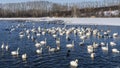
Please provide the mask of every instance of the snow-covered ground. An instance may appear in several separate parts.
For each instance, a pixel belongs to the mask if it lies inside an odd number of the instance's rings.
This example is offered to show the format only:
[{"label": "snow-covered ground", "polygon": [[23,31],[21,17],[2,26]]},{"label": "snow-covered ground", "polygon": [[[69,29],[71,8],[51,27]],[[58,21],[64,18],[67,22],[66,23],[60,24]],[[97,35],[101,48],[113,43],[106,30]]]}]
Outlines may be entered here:
[{"label": "snow-covered ground", "polygon": [[47,17],[42,17],[44,18],[0,18],[0,20],[22,20],[35,21],[49,21],[60,20],[64,21],[65,24],[69,25],[73,24],[72,25],[74,24],[75,25],[79,24],[84,25],[107,25],[120,26],[120,18],[54,18],[56,17],[51,18]]}]

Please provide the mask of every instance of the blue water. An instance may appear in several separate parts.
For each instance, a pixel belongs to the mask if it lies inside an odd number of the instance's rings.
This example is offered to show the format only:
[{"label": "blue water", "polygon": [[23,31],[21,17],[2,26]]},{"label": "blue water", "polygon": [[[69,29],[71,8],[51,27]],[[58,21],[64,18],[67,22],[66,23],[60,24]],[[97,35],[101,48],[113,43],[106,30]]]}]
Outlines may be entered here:
[{"label": "blue water", "polygon": [[[61,36],[59,36],[60,38],[60,42],[61,50],[57,52],[50,53],[46,47],[43,47],[43,53],[39,55],[35,53],[37,48],[33,45],[35,45],[35,42],[29,39],[26,38],[28,37],[23,37],[22,40],[19,36],[19,32],[24,31],[24,29],[32,29],[34,25],[35,28],[39,27],[44,28],[61,27],[62,28],[66,25],[62,24],[54,24],[55,21],[50,24],[46,23],[45,21],[41,22],[36,22],[14,21],[0,21],[0,47],[2,44],[2,42],[9,45],[9,50],[7,51],[4,49],[0,49],[0,68],[70,68],[70,61],[77,59],[79,60],[78,64],[78,68],[120,68],[120,54],[115,54],[111,52],[112,47],[113,48],[118,48],[116,49],[120,50],[120,39],[119,37],[115,39],[113,38],[99,38],[92,36],[89,38],[85,40],[85,44],[82,46],[79,45],[79,42],[83,41],[81,40],[80,40],[78,36],[75,37],[73,33],[70,36],[71,41],[67,41],[65,38],[65,35]],[[116,41],[117,45],[113,47],[109,46],[109,50],[108,53],[104,53],[99,46],[95,51],[96,55],[94,59],[95,60],[91,59],[90,55],[87,51],[87,45],[89,45],[93,43],[93,41],[99,43],[103,41],[104,42]],[[111,36],[114,32],[118,32],[120,35],[120,27],[118,26],[102,26],[84,25],[68,25],[67,24],[66,29],[68,29],[72,27],[89,27],[93,29],[98,28],[96,29],[103,30],[111,29],[112,32],[110,34]],[[47,45],[54,47],[56,46],[55,39],[49,34],[45,34],[47,35],[41,35],[40,37],[36,37],[37,40],[40,41],[45,39],[46,37],[47,39]],[[70,53],[68,57],[67,55],[67,52],[68,50],[65,45],[72,42],[73,39],[75,41],[75,45],[74,49],[70,49]],[[15,57],[11,55],[11,51],[13,51],[17,49],[19,47],[20,49],[18,57]],[[28,57],[26,61],[23,61],[21,57],[22,53],[23,54],[26,53]],[[15,30],[11,32],[9,31],[13,28],[15,28]],[[16,28],[16,27],[19,23],[20,25],[20,27]]]}]

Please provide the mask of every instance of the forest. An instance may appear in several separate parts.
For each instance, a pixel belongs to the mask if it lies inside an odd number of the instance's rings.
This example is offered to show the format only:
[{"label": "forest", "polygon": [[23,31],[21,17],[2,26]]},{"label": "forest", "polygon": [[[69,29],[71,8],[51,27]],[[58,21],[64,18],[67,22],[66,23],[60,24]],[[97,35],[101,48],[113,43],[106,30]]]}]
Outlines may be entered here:
[{"label": "forest", "polygon": [[85,1],[87,2],[71,3],[56,3],[45,1],[32,1],[28,2],[12,3],[8,3],[2,4],[1,2],[0,7],[0,17],[120,17],[120,0],[104,0],[104,2],[99,1],[91,2]]}]

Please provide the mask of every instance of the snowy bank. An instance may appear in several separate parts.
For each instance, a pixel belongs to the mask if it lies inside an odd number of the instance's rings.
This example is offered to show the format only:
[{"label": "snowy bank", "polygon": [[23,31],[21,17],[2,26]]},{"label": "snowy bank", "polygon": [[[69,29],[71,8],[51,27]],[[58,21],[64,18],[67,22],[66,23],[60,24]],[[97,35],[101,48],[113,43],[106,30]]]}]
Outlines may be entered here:
[{"label": "snowy bank", "polygon": [[120,18],[56,18],[52,17],[54,18],[44,17],[42,18],[0,18],[0,20],[22,20],[35,21],[51,21],[60,20],[64,21],[65,24],[70,25],[75,25],[79,24],[84,25],[107,25],[120,26]]}]

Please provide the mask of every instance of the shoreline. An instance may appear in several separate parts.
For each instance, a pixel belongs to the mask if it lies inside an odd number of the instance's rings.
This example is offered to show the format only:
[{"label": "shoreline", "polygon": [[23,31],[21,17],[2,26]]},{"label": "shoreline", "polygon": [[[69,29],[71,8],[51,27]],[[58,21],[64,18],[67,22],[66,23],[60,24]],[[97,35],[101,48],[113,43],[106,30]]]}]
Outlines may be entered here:
[{"label": "shoreline", "polygon": [[109,25],[116,26],[120,26],[120,18],[68,18],[64,17],[66,18],[62,17],[64,18],[60,17],[43,17],[39,18],[0,18],[0,21],[5,21],[3,20],[8,21],[15,21],[19,20],[24,21],[39,21],[37,22],[42,21],[52,21],[59,20],[64,21],[64,24],[71,25],[79,25],[77,24],[81,25],[79,24],[84,25]]}]

